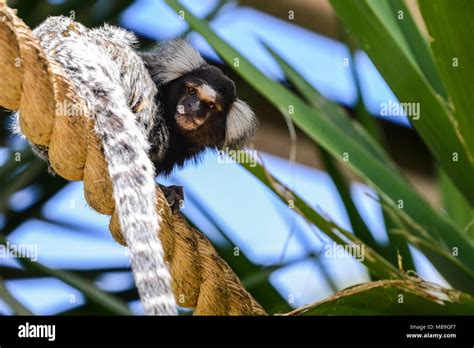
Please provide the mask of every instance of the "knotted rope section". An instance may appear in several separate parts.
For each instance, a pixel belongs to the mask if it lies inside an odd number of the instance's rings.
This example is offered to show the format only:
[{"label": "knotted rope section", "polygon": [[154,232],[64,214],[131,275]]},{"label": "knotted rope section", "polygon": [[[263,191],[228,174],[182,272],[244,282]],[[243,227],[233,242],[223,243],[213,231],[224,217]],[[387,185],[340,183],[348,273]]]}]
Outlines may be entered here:
[{"label": "knotted rope section", "polygon": [[[49,162],[56,173],[67,180],[74,181],[83,180],[86,201],[97,212],[112,216],[109,227],[113,237],[118,242],[125,245],[115,210],[112,188],[100,141],[94,131],[94,126],[84,102],[74,89],[72,84],[59,66],[53,61],[48,60],[39,43],[28,27],[4,1],[0,0],[0,75],[2,79],[0,86],[0,105],[8,109],[20,111],[20,123],[22,131],[30,142],[48,148]],[[169,265],[172,277],[172,287],[178,304],[183,307],[195,308],[194,313],[200,315],[265,315],[265,311],[244,288],[241,282],[224,260],[220,258],[208,239],[190,226],[180,214],[173,214],[161,190],[157,187],[157,209],[162,217],[159,236],[165,252],[165,258]],[[74,105],[75,116],[66,116],[68,105]]]}]

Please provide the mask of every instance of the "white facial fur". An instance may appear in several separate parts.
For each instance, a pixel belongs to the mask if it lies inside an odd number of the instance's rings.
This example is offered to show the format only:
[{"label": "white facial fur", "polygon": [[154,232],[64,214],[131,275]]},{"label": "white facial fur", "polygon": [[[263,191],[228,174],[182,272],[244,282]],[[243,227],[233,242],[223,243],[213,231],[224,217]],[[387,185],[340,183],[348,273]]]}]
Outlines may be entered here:
[{"label": "white facial fur", "polygon": [[238,98],[233,104],[229,112],[227,121],[225,146],[229,146],[234,143],[238,142],[247,135],[252,133],[255,131],[256,123],[255,114],[248,105],[248,104]]},{"label": "white facial fur", "polygon": [[204,60],[198,52],[185,40],[175,40],[167,43],[160,54],[165,58],[173,58],[171,59],[166,59],[163,65],[164,69],[160,74],[160,78],[164,84],[176,79],[188,72],[197,69],[206,64]]},{"label": "white facial fur", "polygon": [[215,90],[210,86],[207,84],[202,84],[204,85],[200,86],[202,92],[207,98],[213,100],[211,101],[215,101],[217,94]]}]

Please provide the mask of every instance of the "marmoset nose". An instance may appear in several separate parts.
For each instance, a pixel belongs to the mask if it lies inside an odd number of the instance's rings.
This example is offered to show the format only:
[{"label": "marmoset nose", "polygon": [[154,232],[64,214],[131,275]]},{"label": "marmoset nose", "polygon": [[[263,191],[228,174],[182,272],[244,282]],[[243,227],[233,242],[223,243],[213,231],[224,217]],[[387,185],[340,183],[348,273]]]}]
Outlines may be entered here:
[{"label": "marmoset nose", "polygon": [[196,113],[199,103],[196,100],[190,99],[188,100],[187,100],[183,103],[184,105],[185,112],[187,115],[191,115]]}]

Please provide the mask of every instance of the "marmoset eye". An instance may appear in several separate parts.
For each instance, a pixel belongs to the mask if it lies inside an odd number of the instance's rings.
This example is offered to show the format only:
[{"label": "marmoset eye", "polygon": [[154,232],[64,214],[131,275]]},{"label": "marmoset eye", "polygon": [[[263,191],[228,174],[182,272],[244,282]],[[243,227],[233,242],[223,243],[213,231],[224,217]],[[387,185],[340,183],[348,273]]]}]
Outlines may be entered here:
[{"label": "marmoset eye", "polygon": [[192,96],[196,95],[196,89],[193,87],[188,87],[188,93]]}]

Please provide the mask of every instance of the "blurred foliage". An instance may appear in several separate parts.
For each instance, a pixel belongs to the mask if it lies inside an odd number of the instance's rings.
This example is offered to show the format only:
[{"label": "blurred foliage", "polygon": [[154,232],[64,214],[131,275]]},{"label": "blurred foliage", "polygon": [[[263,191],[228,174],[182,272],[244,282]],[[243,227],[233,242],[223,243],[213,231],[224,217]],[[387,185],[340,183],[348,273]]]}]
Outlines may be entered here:
[{"label": "blurred foliage", "polygon": [[[383,248],[377,245],[360,221],[347,194],[347,188],[331,158],[327,158],[329,173],[333,178],[345,203],[354,229],[358,229],[353,236],[319,214],[274,178],[261,167],[253,168],[244,164],[246,168],[299,213],[337,243],[344,245],[365,242],[370,258],[365,264],[372,273],[383,279],[397,277],[406,278],[403,254],[408,252],[407,242],[422,251],[451,285],[470,294],[474,293],[474,245],[465,230],[472,221],[461,228],[443,212],[435,209],[408,183],[385,151],[375,128],[363,118],[361,123],[350,119],[342,108],[324,99],[277,54],[267,47],[284,71],[288,80],[298,91],[299,95],[265,76],[238,52],[220,38],[207,24],[194,16],[175,0],[164,0],[178,13],[186,13],[185,18],[194,29],[204,36],[225,62],[288,117],[329,155],[351,170],[376,190],[384,210],[390,239],[390,255],[398,254],[397,258],[385,257]],[[446,77],[437,76],[436,59],[408,13],[400,21],[395,18],[408,9],[401,0],[359,1],[332,0],[333,7],[351,32],[370,56],[401,102],[417,102],[422,104],[423,116],[420,120],[411,120],[414,128],[426,142],[451,185],[444,185],[457,193],[444,195],[457,201],[451,204],[464,204],[467,211],[472,211],[474,196],[472,177],[473,173],[472,150],[467,144],[466,137],[472,129],[459,129],[451,114],[458,102],[467,104],[467,99],[454,96],[458,93],[474,92],[469,67],[456,72],[456,76],[468,73],[461,83],[454,86],[445,83]],[[465,47],[468,37],[456,34],[472,31],[474,24],[466,20],[454,26],[449,37],[440,32],[435,33],[452,47]],[[437,0],[433,6],[427,1],[421,6],[425,21],[436,21],[434,8],[440,4]],[[457,13],[465,19],[459,1],[450,6],[447,1],[442,4],[454,19]],[[375,307],[380,303],[371,300],[371,294],[363,291],[362,302]],[[468,124],[469,112],[458,113],[457,118]],[[412,305],[412,313],[422,313],[421,306]],[[463,52],[466,57],[473,52],[471,48]],[[391,268],[390,263],[401,271],[397,274]],[[454,161],[453,152],[462,158]],[[408,267],[412,267],[411,258],[407,258]],[[422,288],[424,282],[413,286]],[[231,64],[239,59],[239,66]],[[444,50],[438,55],[449,55]],[[391,311],[380,309],[387,315]],[[446,99],[445,89],[451,99]],[[396,296],[386,291],[387,296]],[[467,294],[462,294],[467,298],[473,299]]]},{"label": "blurred foliage", "polygon": [[[324,98],[268,45],[263,43],[285,73],[286,85],[270,80],[208,27],[206,22],[218,13],[225,1],[221,1],[204,21],[197,19],[175,0],[165,0],[175,11],[184,10],[190,27],[184,34],[194,30],[202,34],[234,72],[271,103],[312,140],[319,151],[344,203],[354,234],[350,233],[319,213],[260,166],[246,168],[284,203],[292,202],[294,211],[340,245],[364,244],[366,248],[365,264],[375,279],[396,279],[400,282],[410,281],[410,288],[384,283],[370,283],[351,292],[346,291],[315,306],[301,310],[309,314],[426,314],[426,308],[437,314],[451,314],[472,313],[474,286],[474,237],[472,176],[472,148],[462,142],[469,128],[456,129],[453,119],[467,128],[471,120],[465,110],[473,110],[472,100],[464,97],[473,95],[472,74],[461,66],[454,78],[442,63],[451,58],[446,49],[465,47],[461,57],[472,57],[472,46],[464,45],[470,38],[463,33],[472,31],[474,24],[465,20],[460,0],[449,2],[421,1],[421,9],[431,36],[441,40],[440,47],[431,47],[419,32],[403,2],[398,0],[331,1],[335,10],[352,34],[344,39],[354,51],[356,41],[368,53],[400,101],[416,101],[425,104],[430,116],[412,124],[437,159],[446,213],[435,209],[408,183],[386,151],[383,137],[359,98],[355,111],[356,119],[349,118],[345,109]],[[59,225],[65,224],[49,220],[42,214],[42,206],[68,183],[48,174],[44,163],[35,158],[27,147],[21,147],[10,134],[8,127],[8,113],[1,111],[0,146],[10,147],[9,158],[0,169],[0,211],[5,222],[0,235],[0,242],[4,244],[12,232],[26,220],[35,218]],[[127,303],[139,299],[135,288],[113,293],[101,291],[97,286],[98,279],[105,273],[130,271],[124,267],[87,270],[56,270],[23,259],[22,269],[0,266],[0,296],[16,314],[29,314],[28,310],[9,293],[3,282],[10,280],[54,276],[82,292],[86,299],[86,304],[67,311],[62,315],[105,314],[128,314]],[[119,15],[132,1],[69,0],[58,4],[46,1],[10,0],[9,4],[30,27],[34,27],[50,15],[67,15],[90,27],[105,23],[117,24]],[[237,258],[234,254],[234,246],[217,220],[203,209],[203,214],[226,241],[215,245],[217,251],[230,265],[252,294],[270,314],[287,312],[290,307],[269,281],[270,274],[287,264],[262,266],[253,263],[241,252]],[[360,215],[349,193],[349,183],[341,170],[342,166],[349,169],[377,191],[383,210],[390,243],[382,246],[375,240]],[[444,307],[438,304],[438,298],[425,296],[426,284],[408,277],[407,273],[415,271],[408,244],[423,252],[453,287],[467,293],[457,292],[457,300]],[[19,212],[9,208],[10,195],[32,185],[41,188],[34,203]],[[435,24],[438,20],[437,5],[451,16],[462,19],[450,26],[450,33],[442,33],[442,27]],[[452,163],[446,149],[458,150],[462,163]],[[396,305],[400,290],[407,300],[402,308]],[[394,20],[400,11],[407,13],[403,21]],[[318,255],[303,255],[318,264]],[[200,206],[199,198],[189,195],[188,199]],[[241,62],[237,69],[232,62],[237,56]],[[348,161],[344,160],[345,153],[351,154]]]},{"label": "blurred foliage", "polygon": [[402,281],[387,280],[368,283],[346,289],[316,304],[302,307],[290,313],[290,315],[341,315],[345,316],[358,315],[420,315],[420,312],[424,315],[471,315],[474,311],[474,296],[452,290],[444,289],[433,284],[423,283],[418,280],[411,279]]}]

